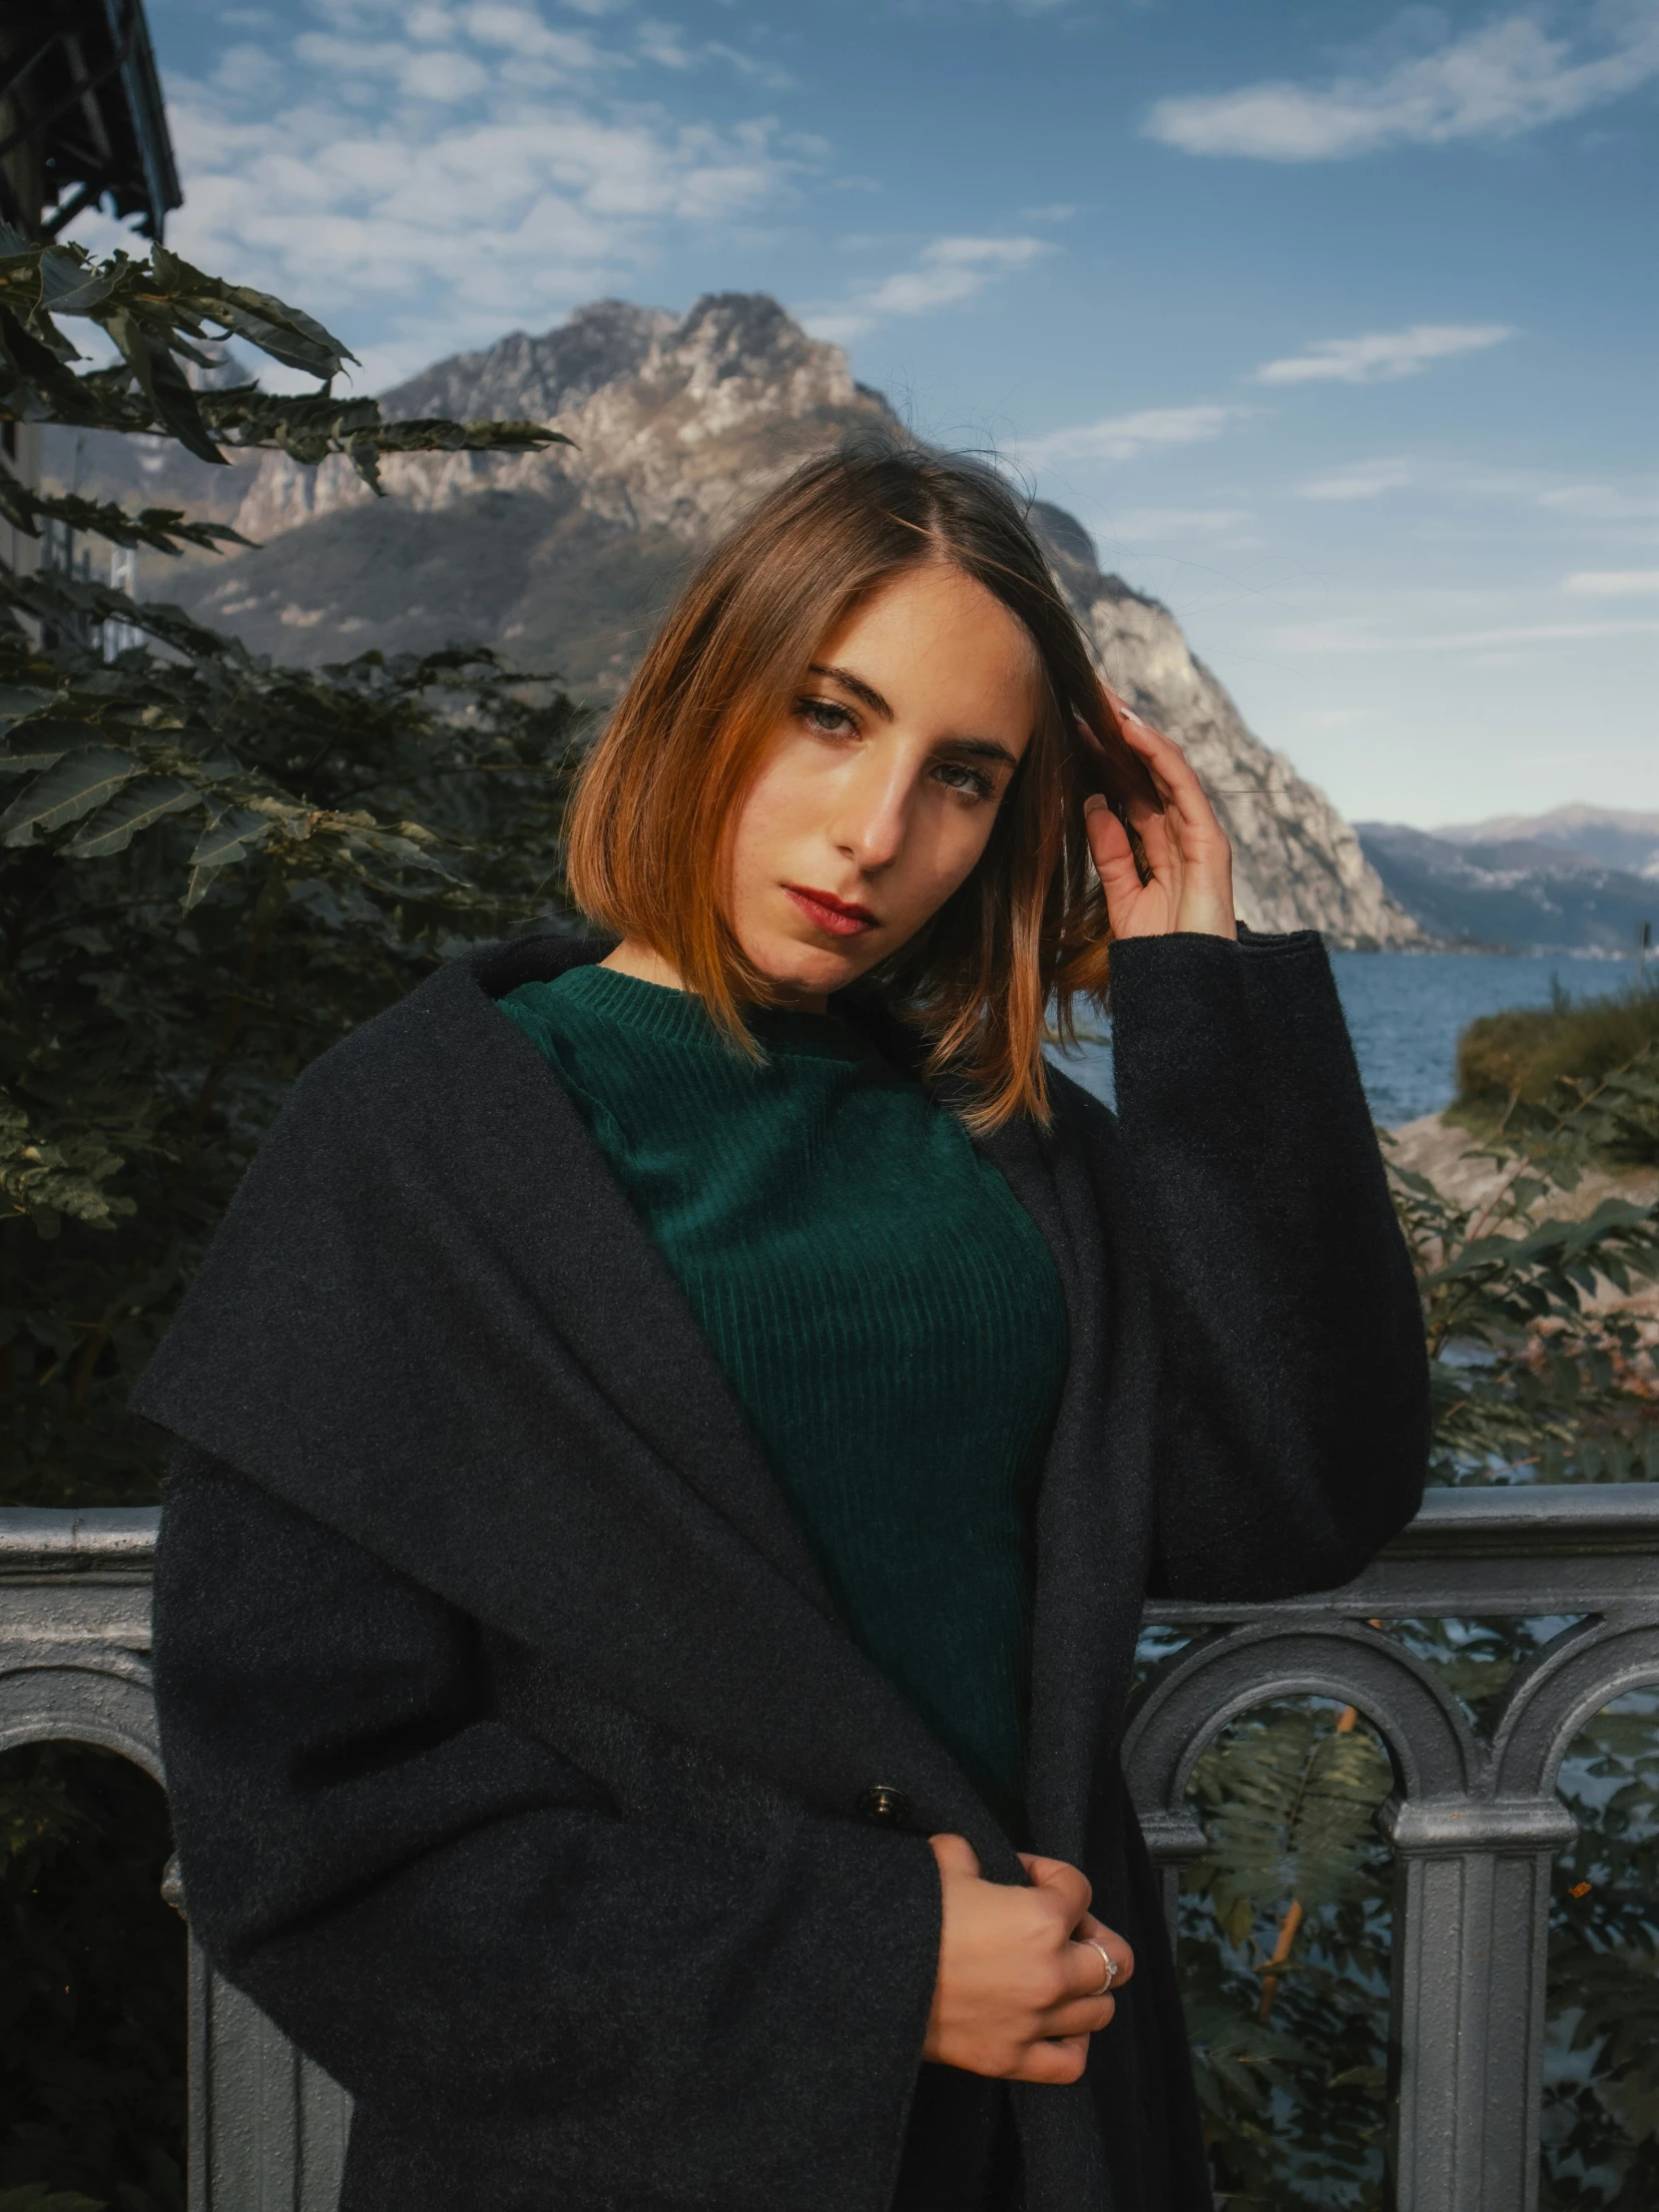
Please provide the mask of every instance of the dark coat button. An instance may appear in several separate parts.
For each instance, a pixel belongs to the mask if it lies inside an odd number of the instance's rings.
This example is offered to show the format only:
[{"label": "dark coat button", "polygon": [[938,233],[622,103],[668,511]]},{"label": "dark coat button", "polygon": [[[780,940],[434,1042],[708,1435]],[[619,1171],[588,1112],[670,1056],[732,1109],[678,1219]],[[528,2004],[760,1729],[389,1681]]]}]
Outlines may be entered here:
[{"label": "dark coat button", "polygon": [[908,1824],[913,1819],[913,1809],[909,1799],[900,1791],[887,1785],[872,1785],[861,1792],[856,1802],[856,1811],[861,1818],[876,1825],[901,1826]]}]

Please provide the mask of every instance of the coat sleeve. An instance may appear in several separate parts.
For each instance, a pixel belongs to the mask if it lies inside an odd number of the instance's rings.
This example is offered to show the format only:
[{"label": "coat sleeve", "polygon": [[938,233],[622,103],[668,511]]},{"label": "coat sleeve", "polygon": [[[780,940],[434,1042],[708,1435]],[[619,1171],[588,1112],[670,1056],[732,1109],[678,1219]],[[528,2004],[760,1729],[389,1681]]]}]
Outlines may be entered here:
[{"label": "coat sleeve", "polygon": [[1419,1303],[1326,951],[1316,933],[1260,938],[1245,931],[1239,943],[1195,933],[1128,941],[1114,948],[1112,998],[1122,1178],[1140,1278],[1150,1297],[1159,1356],[1155,1594],[1204,1599],[1263,1599],[1342,1584],[1411,1517],[1421,1498],[1428,1442],[1428,1373]]},{"label": "coat sleeve", "polygon": [[880,2212],[890,2194],[930,2003],[939,1933],[939,1883],[926,1841],[772,1805],[715,1842],[674,1821],[626,1817],[549,1745],[489,1713],[476,1624],[363,1550],[204,1454],[182,1452],[165,1503],[154,1600],[157,1696],[187,1911],[208,1955],[397,2138],[445,2144],[481,2184],[489,2173],[538,2172],[553,2197],[667,2207],[716,2201],[750,2209],[808,2200]]}]

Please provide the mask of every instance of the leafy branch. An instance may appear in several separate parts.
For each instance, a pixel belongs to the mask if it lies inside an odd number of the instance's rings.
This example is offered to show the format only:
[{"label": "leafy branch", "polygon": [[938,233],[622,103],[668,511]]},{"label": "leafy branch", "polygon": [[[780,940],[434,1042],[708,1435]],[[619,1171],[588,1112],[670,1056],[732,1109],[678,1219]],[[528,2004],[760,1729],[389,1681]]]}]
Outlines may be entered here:
[{"label": "leafy branch", "polygon": [[42,521],[57,521],[74,533],[94,535],[127,547],[143,546],[173,555],[189,544],[211,552],[230,542],[246,546],[251,542],[229,525],[193,520],[177,509],[148,507],[133,513],[112,502],[94,502],[74,494],[43,494],[23,483],[0,462],[0,517],[25,536],[38,537]]},{"label": "leafy branch", "polygon": [[1650,1045],[1595,1083],[1581,1084],[1536,1127],[1514,1131],[1508,1114],[1463,1157],[1488,1162],[1498,1177],[1489,1196],[1462,1206],[1421,1175],[1391,1164],[1397,1214],[1416,1263],[1436,1414],[1434,1473],[1441,1482],[1480,1481],[1514,1470],[1540,1471],[1546,1479],[1659,1477],[1659,1398],[1647,1329],[1628,1310],[1606,1303],[1607,1288],[1626,1300],[1642,1283],[1659,1280],[1659,1207],[1610,1193],[1582,1218],[1560,1210],[1564,1199],[1650,1120],[1659,1126],[1659,1046]]},{"label": "leafy branch", "polygon": [[[534,451],[572,442],[561,433],[530,421],[386,421],[373,397],[338,398],[330,384],[355,357],[317,321],[270,294],[207,276],[158,244],[143,262],[120,252],[101,262],[76,243],[33,243],[0,224],[0,418],[127,432],[160,432],[208,463],[226,463],[227,450],[275,449],[307,466],[339,453],[376,492],[383,455],[435,451]],[[123,544],[145,544],[166,551],[235,542],[235,532],[153,508],[134,516],[100,502],[42,499],[0,463],[0,512],[29,535],[48,517]],[[217,389],[197,389],[188,371],[217,366],[219,345],[239,337],[280,364],[320,379],[312,393],[270,394],[252,383]],[[91,367],[62,326],[77,319],[96,326],[117,355],[115,364]]]}]

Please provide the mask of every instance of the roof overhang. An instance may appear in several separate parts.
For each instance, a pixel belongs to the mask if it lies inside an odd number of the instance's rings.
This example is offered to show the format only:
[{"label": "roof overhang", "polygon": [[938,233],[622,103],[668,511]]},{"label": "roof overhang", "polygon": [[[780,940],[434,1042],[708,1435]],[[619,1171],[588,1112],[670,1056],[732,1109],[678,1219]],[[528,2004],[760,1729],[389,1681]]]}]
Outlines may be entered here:
[{"label": "roof overhang", "polygon": [[0,91],[11,117],[0,159],[31,139],[40,163],[48,234],[59,231],[82,210],[108,197],[118,218],[137,217],[142,234],[160,240],[167,215],[183,198],[142,0],[9,0],[5,61],[0,64]]}]

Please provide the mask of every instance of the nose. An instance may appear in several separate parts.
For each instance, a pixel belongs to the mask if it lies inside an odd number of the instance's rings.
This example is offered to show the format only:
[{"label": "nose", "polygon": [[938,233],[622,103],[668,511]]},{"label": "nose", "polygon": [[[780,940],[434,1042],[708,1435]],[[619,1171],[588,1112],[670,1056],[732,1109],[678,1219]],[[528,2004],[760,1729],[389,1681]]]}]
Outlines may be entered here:
[{"label": "nose", "polygon": [[909,804],[913,779],[902,760],[881,757],[882,749],[874,748],[848,763],[848,776],[840,786],[830,835],[838,849],[847,854],[864,874],[875,874],[891,866],[902,849],[908,826]]}]

